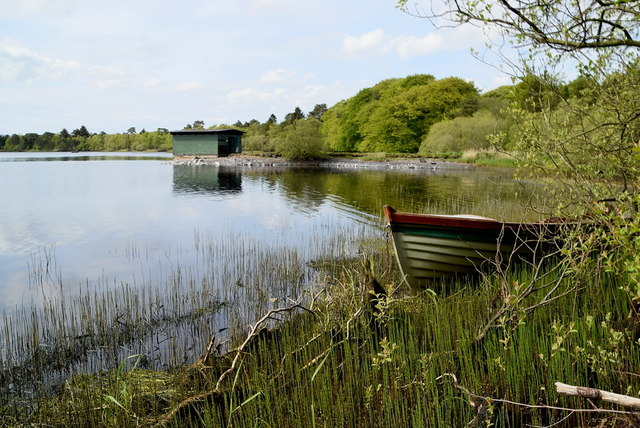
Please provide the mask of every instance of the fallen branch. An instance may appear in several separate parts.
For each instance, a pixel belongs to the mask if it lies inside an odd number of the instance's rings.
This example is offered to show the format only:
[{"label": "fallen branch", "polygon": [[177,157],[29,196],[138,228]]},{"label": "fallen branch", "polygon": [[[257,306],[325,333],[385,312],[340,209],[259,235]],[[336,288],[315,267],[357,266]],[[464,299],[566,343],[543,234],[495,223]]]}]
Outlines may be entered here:
[{"label": "fallen branch", "polygon": [[[219,376],[215,388],[206,392],[186,398],[170,411],[162,416],[153,427],[159,428],[167,426],[179,412],[192,406],[199,403],[203,403],[213,398],[222,396],[225,392],[222,388],[222,382],[227,376],[237,370],[245,350],[258,335],[263,328],[266,321],[273,320],[274,315],[285,312],[292,312],[297,309],[301,309],[313,313],[314,312],[296,302],[290,306],[270,310],[252,326],[244,342],[237,348],[229,352],[229,354],[236,353],[229,368]],[[209,343],[204,354],[207,358],[213,349],[213,338]]]},{"label": "fallen branch", "polygon": [[[516,402],[509,400],[477,395],[458,383],[457,377],[452,373],[445,373],[436,379],[439,380],[448,377],[452,379],[453,386],[472,399],[479,400],[484,400],[494,402],[507,404],[525,408],[536,409],[546,409],[570,412],[575,413],[604,413],[622,415],[632,415],[637,416],[640,414],[636,411],[627,411],[611,409],[597,408],[599,407],[588,409],[579,409],[547,405],[539,405]],[[475,402],[471,402],[470,404],[475,407],[476,406]],[[557,382],[556,386],[559,384],[564,385],[559,382]],[[569,385],[565,385],[572,388],[576,388]],[[607,394],[618,395],[618,394],[607,393]]]},{"label": "fallen branch", "polygon": [[227,375],[235,371],[239,361],[244,352],[245,349],[257,335],[265,322],[273,318],[274,315],[283,312],[291,312],[296,309],[303,309],[308,311],[310,310],[297,303],[296,303],[288,307],[273,309],[269,311],[251,327],[250,331],[244,342],[235,350],[236,354],[232,362],[231,367],[221,374],[216,384],[215,390],[219,391],[223,380],[225,379]]},{"label": "fallen branch", "polygon": [[611,403],[617,404],[621,406],[630,407],[640,409],[640,399],[638,398],[628,396],[597,389],[570,385],[559,382],[554,383],[559,394],[564,394],[572,396],[577,396],[595,400],[600,400]]}]

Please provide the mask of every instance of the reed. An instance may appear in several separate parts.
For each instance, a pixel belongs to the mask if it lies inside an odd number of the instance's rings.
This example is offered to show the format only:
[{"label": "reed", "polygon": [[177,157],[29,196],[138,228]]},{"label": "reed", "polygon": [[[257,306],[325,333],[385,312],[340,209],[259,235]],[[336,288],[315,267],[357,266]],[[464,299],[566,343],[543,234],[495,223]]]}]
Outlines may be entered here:
[{"label": "reed", "polygon": [[144,368],[164,369],[192,363],[214,336],[222,349],[227,338],[244,332],[247,324],[259,314],[287,299],[304,299],[317,280],[315,270],[307,263],[313,258],[329,258],[344,257],[357,251],[353,243],[364,230],[345,230],[339,227],[332,230],[321,229],[309,231],[317,236],[315,245],[310,248],[297,248],[285,245],[290,239],[286,236],[268,246],[248,235],[207,236],[195,231],[193,248],[175,248],[164,253],[164,260],[150,261],[148,252],[129,241],[124,244],[123,256],[130,262],[147,266],[138,279],[123,281],[105,274],[97,281],[85,280],[78,284],[68,283],[57,263],[55,248],[43,249],[33,254],[30,264],[29,303],[3,312],[0,321],[0,403],[5,410],[10,403],[27,402],[62,387],[65,380],[78,373],[97,373],[115,368],[130,355],[140,355],[139,367]]},{"label": "reed", "polygon": [[[383,324],[373,329],[365,316],[351,324],[348,338],[343,319],[319,332],[313,315],[280,328],[277,345],[270,339],[260,343],[259,351],[246,357],[240,377],[242,396],[261,395],[228,418],[231,426],[253,426],[260,420],[267,426],[461,426],[475,419],[479,423],[500,426],[587,426],[603,416],[556,411],[543,405],[581,407],[580,401],[555,394],[554,382],[564,379],[579,385],[596,385],[605,390],[638,392],[640,362],[637,358],[638,346],[624,319],[613,320],[613,314],[624,314],[629,309],[610,278],[588,284],[590,292],[571,297],[538,311],[532,319],[515,327],[508,342],[504,329],[495,329],[480,342],[474,340],[475,334],[489,315],[488,303],[499,286],[490,282],[478,289],[462,288],[446,298],[435,298],[429,293],[406,297],[389,297]],[[226,413],[217,406],[204,409],[212,420],[225,420]],[[520,281],[530,279],[530,272],[524,270],[512,274],[510,279]],[[516,404],[479,398],[488,397],[520,403]],[[598,328],[592,318],[601,320]],[[613,333],[620,331],[625,339]]]},{"label": "reed", "polygon": [[[198,264],[185,266],[176,262],[162,292],[148,284],[89,284],[76,296],[46,289],[61,289],[54,274],[51,284],[38,283],[47,304],[3,316],[2,330],[12,347],[4,351],[3,376],[11,375],[0,410],[0,422],[8,426],[29,422],[71,426],[286,426],[403,426],[430,427],[467,425],[488,426],[633,426],[634,414],[584,413],[556,410],[548,406],[578,408],[589,406],[582,399],[557,395],[553,384],[558,381],[637,396],[640,390],[640,325],[628,316],[631,306],[614,274],[595,271],[563,281],[583,281],[577,291],[537,309],[526,317],[511,316],[497,321],[479,341],[477,337],[504,298],[504,285],[539,280],[531,269],[523,267],[476,282],[450,284],[446,293],[412,292],[402,286],[388,239],[373,234],[345,237],[342,230],[322,249],[265,248],[247,238],[230,247],[197,233]],[[21,387],[22,399],[15,399],[20,379],[35,378],[42,385],[51,384],[47,369],[67,352],[66,360],[74,360],[79,337],[90,332],[82,359],[95,350],[98,357],[92,371],[76,362],[58,374],[57,390]],[[310,309],[294,311],[288,316],[270,320],[247,341],[247,325],[278,306],[287,306],[292,299]],[[169,357],[161,363],[144,361],[153,345],[167,350]],[[372,293],[375,280],[387,291],[382,294]],[[563,275],[549,266],[548,276]],[[526,297],[534,302],[543,290]],[[145,253],[131,248],[132,258]],[[221,325],[230,327],[222,334],[218,331]],[[243,341],[247,346],[234,353]],[[35,367],[25,373],[27,363]]]}]

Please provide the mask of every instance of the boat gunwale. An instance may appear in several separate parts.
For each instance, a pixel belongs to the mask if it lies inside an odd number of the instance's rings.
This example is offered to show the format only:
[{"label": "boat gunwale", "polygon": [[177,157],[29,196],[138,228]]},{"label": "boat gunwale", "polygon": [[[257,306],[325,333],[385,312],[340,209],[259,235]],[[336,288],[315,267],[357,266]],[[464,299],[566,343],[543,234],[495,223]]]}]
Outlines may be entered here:
[{"label": "boat gunwale", "polygon": [[555,227],[567,225],[567,221],[560,221],[556,220],[536,222],[504,222],[497,220],[488,218],[468,217],[449,215],[421,214],[398,212],[386,204],[383,208],[385,216],[390,224],[410,224],[424,226],[429,226],[483,230],[495,230],[508,229],[512,230],[525,229],[532,226],[551,227]]}]

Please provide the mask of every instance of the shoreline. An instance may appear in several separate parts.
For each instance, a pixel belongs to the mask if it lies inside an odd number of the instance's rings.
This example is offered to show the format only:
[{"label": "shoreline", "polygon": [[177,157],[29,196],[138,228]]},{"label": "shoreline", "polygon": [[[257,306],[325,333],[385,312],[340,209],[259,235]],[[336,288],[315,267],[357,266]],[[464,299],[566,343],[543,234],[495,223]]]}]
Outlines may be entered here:
[{"label": "shoreline", "polygon": [[331,158],[312,160],[292,160],[279,157],[265,157],[253,155],[233,155],[228,157],[206,156],[174,156],[173,165],[190,165],[197,166],[201,165],[233,167],[289,167],[312,168],[347,169],[388,170],[433,170],[456,169],[473,169],[473,164],[446,161],[425,158],[419,158],[413,159],[403,158],[377,161],[373,160],[349,159],[345,158]]}]

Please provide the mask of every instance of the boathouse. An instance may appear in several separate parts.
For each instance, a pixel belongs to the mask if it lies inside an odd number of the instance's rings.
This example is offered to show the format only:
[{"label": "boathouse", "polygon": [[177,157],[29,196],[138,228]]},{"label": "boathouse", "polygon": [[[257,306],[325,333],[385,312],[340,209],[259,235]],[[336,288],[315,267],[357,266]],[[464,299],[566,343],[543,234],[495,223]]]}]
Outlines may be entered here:
[{"label": "boathouse", "polygon": [[173,142],[173,154],[177,156],[227,156],[234,153],[241,153],[242,149],[242,136],[245,132],[234,129],[214,129],[212,130],[187,130],[171,131]]}]

